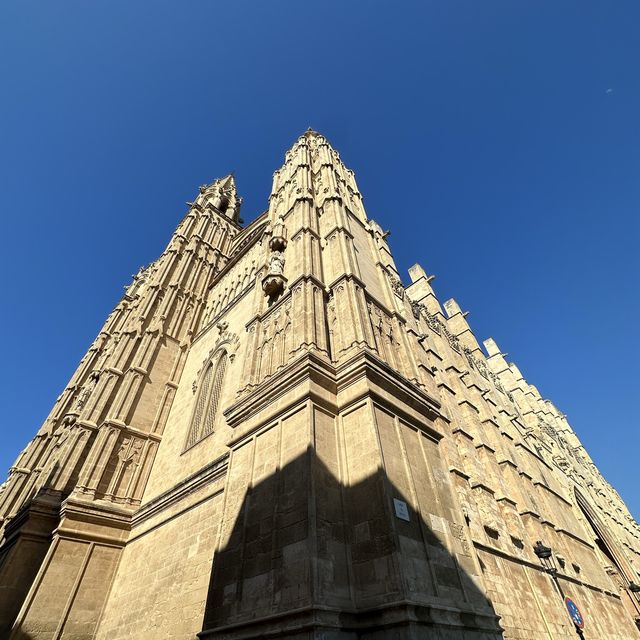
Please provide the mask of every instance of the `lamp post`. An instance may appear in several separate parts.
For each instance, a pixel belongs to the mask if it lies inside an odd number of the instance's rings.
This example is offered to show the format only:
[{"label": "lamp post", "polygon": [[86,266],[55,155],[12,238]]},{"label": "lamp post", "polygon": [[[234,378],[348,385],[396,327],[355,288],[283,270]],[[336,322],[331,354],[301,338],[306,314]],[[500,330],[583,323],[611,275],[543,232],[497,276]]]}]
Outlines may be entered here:
[{"label": "lamp post", "polygon": [[[630,581],[627,590],[631,593],[637,596],[640,592],[640,585],[636,584],[634,581]],[[635,623],[639,630],[640,630],[640,616],[636,616],[635,619]]]},{"label": "lamp post", "polygon": [[534,553],[539,559],[545,571],[552,576],[556,576],[557,572],[557,569],[551,548],[544,545],[541,541],[537,541],[534,547]]},{"label": "lamp post", "polygon": [[563,604],[570,616],[577,634],[581,638],[585,638],[581,628],[584,626],[584,620],[576,604],[569,598],[565,596],[557,576],[558,571],[553,554],[552,549],[541,542],[543,541],[537,541],[533,548],[534,553],[538,558],[545,572],[550,575],[555,585],[563,600]]}]

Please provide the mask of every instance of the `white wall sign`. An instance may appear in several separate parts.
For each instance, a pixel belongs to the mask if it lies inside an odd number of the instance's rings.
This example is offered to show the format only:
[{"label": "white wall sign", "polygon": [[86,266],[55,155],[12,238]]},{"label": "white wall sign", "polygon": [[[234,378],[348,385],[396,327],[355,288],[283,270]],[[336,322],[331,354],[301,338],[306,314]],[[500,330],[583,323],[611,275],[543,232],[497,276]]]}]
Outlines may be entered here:
[{"label": "white wall sign", "polygon": [[394,498],[393,501],[395,510],[395,514],[398,518],[406,521],[410,521],[410,519],[407,505],[404,501]]}]

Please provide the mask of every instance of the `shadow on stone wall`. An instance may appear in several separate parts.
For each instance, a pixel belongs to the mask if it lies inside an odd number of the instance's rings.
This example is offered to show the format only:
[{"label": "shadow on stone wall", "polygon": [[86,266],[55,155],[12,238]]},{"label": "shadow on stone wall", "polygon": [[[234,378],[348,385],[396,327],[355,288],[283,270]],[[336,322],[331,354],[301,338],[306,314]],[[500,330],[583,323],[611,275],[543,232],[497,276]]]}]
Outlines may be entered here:
[{"label": "shadow on stone wall", "polygon": [[[233,494],[233,483],[227,497],[227,514],[237,511],[234,523],[222,523],[225,545],[215,556],[200,638],[254,638],[272,636],[295,638],[416,638],[438,633],[437,638],[492,640],[503,637],[494,608],[477,585],[478,565],[474,563],[466,531],[459,528],[454,536],[450,523],[437,514],[436,497],[430,505],[436,514],[418,514],[382,469],[350,486],[343,486],[310,449],[243,493]],[[407,504],[408,521],[396,516],[394,498]],[[426,518],[434,519],[443,526],[436,532]],[[445,545],[445,541],[456,550],[453,555]]]}]

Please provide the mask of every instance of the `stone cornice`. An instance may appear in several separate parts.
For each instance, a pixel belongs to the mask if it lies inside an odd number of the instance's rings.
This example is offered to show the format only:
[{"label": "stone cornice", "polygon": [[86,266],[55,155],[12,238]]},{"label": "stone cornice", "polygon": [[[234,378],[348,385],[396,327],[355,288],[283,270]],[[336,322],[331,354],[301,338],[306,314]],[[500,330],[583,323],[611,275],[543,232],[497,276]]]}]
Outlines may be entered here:
[{"label": "stone cornice", "polygon": [[[311,351],[305,353],[300,357],[278,371],[262,383],[252,389],[224,411],[225,417],[229,426],[235,428],[255,414],[269,405],[279,400],[303,383],[307,381],[310,385],[302,394],[295,394],[280,410],[297,403],[304,397],[310,397],[321,405],[327,405],[326,399],[315,393],[311,385],[316,385],[335,394],[335,372],[331,364],[323,357]],[[334,412],[338,409],[335,404],[328,407]]]},{"label": "stone cornice", "polygon": [[44,536],[48,538],[50,534],[51,528],[44,534],[40,533],[37,527],[29,526],[29,521],[48,519],[57,520],[59,516],[59,512],[62,496],[60,492],[48,491],[43,491],[38,495],[20,507],[20,508],[12,517],[7,519],[4,534],[3,549],[8,548],[14,539],[21,535],[35,536],[33,539]]},{"label": "stone cornice", "polygon": [[[410,382],[378,357],[368,350],[364,350],[336,366],[336,379],[340,410],[344,409],[366,396],[371,396],[387,406],[392,406],[394,410],[407,414],[404,405],[431,421],[440,416],[440,403]],[[444,435],[432,426],[428,430],[432,436],[439,440]],[[356,387],[357,382],[366,381],[366,384]],[[393,388],[393,393],[386,392],[386,388]],[[410,421],[415,422],[415,417],[410,416]]]},{"label": "stone cornice", "polygon": [[[417,425],[431,437],[438,440],[444,436],[431,424],[439,415],[440,403],[404,378],[375,355],[364,349],[354,356],[334,367],[324,356],[312,351],[307,352],[257,386],[247,391],[245,395],[225,410],[224,415],[230,427],[235,428],[244,423],[251,423],[251,433],[273,417],[272,415],[256,418],[258,414],[272,404],[278,403],[278,414],[282,413],[292,406],[308,399],[334,413],[346,410],[364,398],[371,397],[379,404],[388,407],[412,423]],[[391,394],[385,389],[394,389]],[[421,421],[418,416],[426,419]]]},{"label": "stone cornice", "polygon": [[555,527],[556,531],[573,539],[590,548],[590,549],[594,549],[594,545],[587,540],[575,533],[564,528],[560,527]]},{"label": "stone cornice", "polygon": [[291,236],[292,241],[302,234],[307,233],[311,235],[318,240],[321,240],[321,238],[317,231],[313,229],[308,225],[303,225],[296,230]]},{"label": "stone cornice", "polygon": [[96,500],[86,501],[72,494],[62,504],[60,511],[60,526],[53,532],[61,538],[91,542],[120,547],[124,546],[131,526],[132,509],[109,502]]},{"label": "stone cornice", "polygon": [[153,498],[140,507],[132,519],[132,527],[137,527],[145,521],[163,511],[199,489],[217,479],[226,473],[228,465],[229,453],[223,455],[184,479],[166,491]]},{"label": "stone cornice", "polygon": [[[159,434],[142,430],[127,424],[123,421],[111,418],[107,418],[101,423],[100,428],[115,428],[128,435],[136,436],[142,439],[148,439],[159,443],[163,437]],[[81,426],[90,426],[92,423],[83,422]]]},{"label": "stone cornice", "polygon": [[[331,291],[344,281],[353,281],[361,287],[366,292],[366,285],[355,273],[351,272],[346,272],[341,274],[327,286],[327,290]],[[377,303],[376,299],[372,299],[373,301]],[[387,308],[382,307],[387,311]],[[389,315],[392,312],[388,311]]]},{"label": "stone cornice", "polygon": [[[475,548],[483,551],[503,558],[509,561],[514,562],[527,567],[542,572],[546,571],[541,565],[520,556],[515,555],[504,550],[474,539],[473,544]],[[617,594],[607,591],[600,587],[583,581],[564,573],[558,572],[558,578],[576,585],[580,585],[594,591],[607,594],[619,600],[621,599]]]},{"label": "stone cornice", "polygon": [[563,502],[569,506],[573,506],[571,502],[564,496],[556,491],[544,482],[540,480],[534,480],[533,482],[534,486],[540,486]]},{"label": "stone cornice", "polygon": [[325,284],[313,274],[309,273],[303,273],[293,280],[291,282],[288,286],[289,290],[293,291],[298,283],[303,282],[311,282],[317,286],[321,290],[326,293]]},{"label": "stone cornice", "polygon": [[354,236],[345,226],[337,223],[325,232],[323,239],[326,241],[336,232],[341,232],[348,237],[353,240]]}]

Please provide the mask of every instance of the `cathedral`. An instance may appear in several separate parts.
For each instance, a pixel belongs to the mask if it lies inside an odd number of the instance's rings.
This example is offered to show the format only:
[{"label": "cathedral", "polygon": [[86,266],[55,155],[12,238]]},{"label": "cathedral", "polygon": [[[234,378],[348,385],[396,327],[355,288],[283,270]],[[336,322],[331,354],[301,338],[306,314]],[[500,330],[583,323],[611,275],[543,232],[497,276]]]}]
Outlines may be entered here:
[{"label": "cathedral", "polygon": [[274,177],[267,210],[246,226],[240,218],[241,199],[232,174],[201,187],[159,258],[136,274],[37,433],[20,454],[0,490],[0,638],[14,640],[122,640],[126,639],[237,640],[264,638],[343,640],[562,640],[640,640],[640,529],[615,489],[602,477],[562,412],[539,394],[491,338],[480,345],[456,300],[438,301],[431,276],[417,263],[405,279],[397,272],[385,232],[366,213],[354,175],[323,135],[309,129],[294,143]]}]

